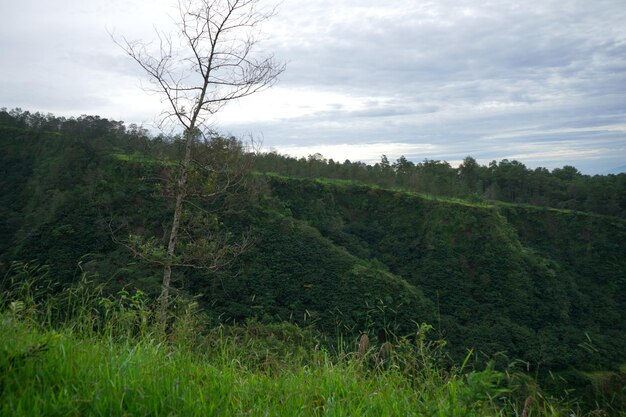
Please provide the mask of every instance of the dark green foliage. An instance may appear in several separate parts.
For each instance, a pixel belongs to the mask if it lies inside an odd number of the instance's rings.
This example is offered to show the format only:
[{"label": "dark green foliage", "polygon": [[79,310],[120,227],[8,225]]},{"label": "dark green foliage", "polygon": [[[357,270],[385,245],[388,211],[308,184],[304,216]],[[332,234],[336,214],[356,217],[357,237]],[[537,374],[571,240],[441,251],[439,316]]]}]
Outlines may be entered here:
[{"label": "dark green foliage", "polygon": [[[368,188],[325,185],[317,182],[287,180],[271,177],[273,193],[285,203],[294,217],[310,222],[335,242],[359,254],[367,254],[386,265],[389,269],[412,285],[423,290],[426,297],[437,305],[440,327],[460,356],[468,345],[490,354],[503,351],[509,358],[520,358],[554,369],[586,364],[588,359],[578,345],[584,341],[587,333],[606,351],[603,366],[625,360],[622,350],[616,346],[626,346],[623,301],[625,266],[617,254],[623,246],[625,229],[622,221],[579,215],[595,233],[601,233],[602,228],[612,230],[611,234],[603,233],[596,236],[597,253],[605,254],[610,262],[598,265],[601,261],[592,255],[585,257],[573,254],[576,259],[565,259],[534,245],[524,246],[512,225],[500,212],[511,213],[513,208],[482,208],[427,200],[406,194]],[[534,210],[516,220],[532,222],[541,218],[539,214],[558,217],[562,213]],[[576,240],[562,235],[566,243],[550,242],[554,252],[562,253],[563,247],[578,248]],[[563,214],[563,222],[572,222],[568,214]],[[565,227],[576,230],[578,222]],[[592,225],[598,223],[598,230]]]},{"label": "dark green foliage", "polygon": [[[315,327],[330,339],[367,333],[378,343],[413,332],[416,323],[429,322],[448,340],[448,350],[457,362],[464,359],[469,348],[476,349],[478,363],[494,359],[500,369],[517,359],[526,360],[538,375],[562,375],[586,393],[592,392],[585,372],[616,369],[626,361],[626,224],[620,218],[567,210],[573,209],[623,215],[623,176],[585,177],[569,166],[552,172],[530,171],[516,161],[481,167],[468,157],[457,171],[445,163],[429,161],[416,165],[405,159],[368,166],[360,163],[325,161],[318,157],[296,160],[270,154],[257,158],[257,169],[299,176],[325,176],[347,180],[300,180],[273,175],[251,175],[236,189],[211,201],[191,200],[212,215],[207,228],[236,237],[249,231],[255,244],[228,267],[215,271],[175,269],[173,285],[178,292],[195,296],[210,322],[243,323],[252,318],[262,325],[287,322]],[[14,260],[48,265],[46,276],[52,292],[72,288],[86,273],[103,286],[103,295],[141,289],[150,299],[160,293],[158,267],[133,254],[124,244],[129,235],[150,237],[158,244],[166,243],[175,165],[168,161],[181,151],[178,139],[148,138],[141,129],[94,117],[63,119],[26,112],[0,112],[0,216],[0,272],[3,276]],[[485,203],[488,197],[560,207],[555,209],[508,203]],[[430,195],[380,188],[380,184],[427,191]],[[198,186],[222,179],[199,175],[192,179]],[[609,387],[620,384],[618,377],[607,379]],[[468,196],[466,200],[445,198],[441,195]]]},{"label": "dark green foliage", "polygon": [[[481,416],[530,415],[555,417],[575,408],[548,398],[530,384],[520,382],[524,375],[499,372],[490,365],[481,370],[466,370],[465,365],[445,367],[439,360],[444,345],[442,341],[428,341],[429,325],[420,325],[414,338],[394,338],[380,349],[374,344],[370,349],[357,351],[348,341],[333,353],[321,346],[319,334],[310,328],[301,328],[290,323],[264,324],[250,320],[244,325],[207,328],[194,300],[178,298],[168,333],[163,332],[157,309],[151,307],[143,293],[122,291],[115,296],[102,298],[101,289],[83,282],[56,295],[36,300],[30,297],[32,287],[37,287],[43,269],[20,264],[13,270],[29,285],[15,286],[0,295],[0,332],[6,337],[0,338],[0,415],[22,416],[43,415],[133,415],[142,416],[199,415],[267,415],[268,411],[277,416],[360,415],[366,416],[397,415]],[[56,311],[76,312],[57,321]]]},{"label": "dark green foliage", "polygon": [[[322,237],[318,231],[304,223],[269,212],[257,230],[255,247],[242,260],[243,270],[239,276],[224,282],[224,293],[212,295],[213,299],[222,300],[232,307],[245,311],[246,315],[234,318],[241,320],[249,315],[268,320],[288,320],[303,324],[314,323],[330,334],[341,332],[352,334],[372,328],[382,329],[395,323],[405,323],[405,328],[412,325],[412,321],[428,320],[433,317],[432,304],[426,301],[419,290],[374,264],[355,258]],[[240,306],[232,306],[236,301]]]},{"label": "dark green foliage", "polygon": [[626,218],[626,173],[616,175],[596,176],[583,175],[571,165],[555,169],[551,172],[544,168],[530,169],[518,161],[503,160],[499,162],[493,161],[487,166],[480,166],[472,157],[467,157],[456,170],[446,162],[428,160],[415,164],[402,156],[392,165],[384,154],[380,162],[372,165],[347,160],[342,163],[324,159],[320,154],[298,159],[273,153],[258,155],[255,166],[258,171],[265,173],[274,173],[296,177],[343,179],[391,188],[396,187],[437,196],[458,197],[477,202],[493,200],[592,212]]}]

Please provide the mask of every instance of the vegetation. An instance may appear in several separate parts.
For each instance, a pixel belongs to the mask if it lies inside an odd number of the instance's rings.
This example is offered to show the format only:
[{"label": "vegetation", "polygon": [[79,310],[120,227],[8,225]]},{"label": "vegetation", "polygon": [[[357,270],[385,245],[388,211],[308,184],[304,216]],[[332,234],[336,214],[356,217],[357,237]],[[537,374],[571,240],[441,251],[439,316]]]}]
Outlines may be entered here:
[{"label": "vegetation", "polygon": [[621,217],[626,217],[626,173],[616,175],[596,176],[583,175],[575,167],[567,166],[550,171],[545,168],[530,169],[518,161],[493,161],[487,166],[481,166],[471,157],[467,157],[458,168],[453,168],[446,162],[425,159],[422,163],[414,164],[403,156],[391,164],[384,154],[380,163],[369,165],[359,162],[326,160],[320,153],[299,159],[274,153],[258,155],[256,166],[259,171],[276,173],[292,177],[313,178],[322,177],[355,181],[365,184],[381,186],[387,188],[399,188],[441,197],[457,197],[476,202],[498,201],[582,211]]},{"label": "vegetation", "polygon": [[[3,330],[16,336],[5,344],[6,359],[33,351],[31,369],[44,358],[51,367],[60,352],[73,346],[105,353],[114,368],[126,357],[132,365],[145,360],[135,355],[145,351],[147,363],[172,349],[162,364],[150,368],[192,370],[202,366],[228,374],[233,361],[245,364],[245,372],[233,377],[251,396],[234,398],[225,409],[232,413],[263,408],[251,394],[259,386],[276,394],[277,401],[296,407],[294,391],[277,391],[292,383],[313,390],[302,395],[310,399],[320,393],[304,376],[305,371],[335,387],[345,375],[372,388],[338,413],[355,414],[369,393],[385,391],[376,382],[385,380],[403,398],[392,401],[426,411],[417,402],[425,400],[406,379],[404,366],[420,354],[416,323],[430,323],[433,327],[424,343],[445,339],[444,353],[432,359],[440,396],[431,404],[451,404],[445,372],[467,385],[473,377],[489,386],[484,410],[463,401],[475,415],[522,414],[526,397],[539,407],[541,402],[525,388],[514,388],[506,373],[537,382],[557,397],[567,397],[565,404],[551,408],[575,408],[570,401],[581,398],[582,413],[600,409],[617,416],[625,407],[623,366],[626,362],[626,260],[623,256],[626,224],[620,213],[585,212],[556,200],[551,208],[488,199],[483,195],[446,192],[424,188],[410,190],[395,182],[384,183],[382,175],[367,182],[358,176],[297,179],[283,169],[281,161],[303,162],[270,154],[257,156],[254,169],[282,174],[247,174],[238,187],[211,200],[190,200],[211,215],[208,223],[197,222],[193,216],[184,219],[190,231],[201,233],[209,227],[218,236],[240,236],[248,232],[252,243],[235,261],[218,269],[173,269],[172,291],[197,303],[193,331],[188,330],[183,302],[171,321],[168,343],[153,325],[153,313],[144,309],[160,294],[162,274],[154,262],[130,249],[128,235],[138,237],[147,254],[166,243],[174,204],[170,196],[184,143],[182,138],[150,137],[139,127],[90,116],[68,119],[13,110],[0,112],[0,216],[0,266],[5,292],[27,280],[34,265],[47,266],[32,304],[21,294],[3,301]],[[99,288],[94,307],[76,312],[59,300],[66,300],[86,275]],[[371,371],[377,369],[375,356],[385,344],[413,346],[384,377]],[[374,351],[365,375],[350,343],[365,333]],[[592,183],[617,202],[623,194],[613,194],[623,175],[603,177],[574,177]],[[244,151],[234,138],[214,137],[207,150],[231,149]],[[246,343],[279,347],[281,353],[256,356]],[[448,176],[449,167],[431,178],[433,184],[446,184]],[[192,180],[198,184],[222,179],[198,173]],[[280,335],[290,332],[300,342],[282,344]],[[313,414],[310,407],[298,402],[303,414]],[[268,342],[248,336],[254,333],[270,337]],[[57,385],[44,395],[61,395]],[[74,413],[100,413],[94,409],[79,409]],[[48,340],[49,348],[39,351],[37,345]],[[30,315],[28,305],[36,305],[36,316]],[[321,394],[324,399],[348,398]],[[222,362],[221,348],[230,352]],[[135,376],[150,377],[135,368]],[[310,370],[336,373],[323,376]],[[525,377],[511,369],[529,371]]]},{"label": "vegetation", "polygon": [[[278,415],[282,416],[355,415],[391,415],[484,416],[524,415],[557,416],[567,409],[546,398],[531,385],[524,384],[519,375],[500,373],[489,367],[481,371],[464,372],[462,367],[442,367],[438,361],[441,344],[426,341],[429,326],[421,325],[414,339],[398,338],[381,349],[360,344],[360,350],[343,349],[335,354],[320,348],[314,331],[287,324],[271,325],[249,322],[245,326],[221,327],[211,331],[200,325],[202,318],[196,310],[193,302],[178,300],[178,316],[170,318],[171,327],[166,337],[161,327],[152,325],[160,320],[140,292],[121,292],[115,297],[102,297],[101,288],[94,288],[85,280],[53,297],[39,288],[46,270],[21,264],[13,271],[20,276],[2,296],[0,356],[0,415],[15,416],[53,415]],[[71,316],[58,317],[59,312],[72,312]]]},{"label": "vegetation", "polygon": [[[199,203],[188,199],[213,198],[238,184],[246,165],[234,164],[232,160],[212,157],[213,151],[223,148],[215,145],[218,141],[205,137],[206,124],[214,114],[231,101],[246,97],[273,84],[285,67],[269,57],[257,57],[255,37],[261,23],[273,14],[259,9],[258,0],[201,0],[178,2],[177,36],[173,39],[169,34],[157,32],[159,46],[155,51],[152,42],[123,41],[119,44],[125,51],[145,72],[157,93],[168,106],[162,113],[162,123],[173,122],[184,130],[185,151],[175,175],[177,180],[172,192],[175,202],[167,245],[155,238],[146,242],[141,237],[129,239],[129,247],[137,254],[153,260],[164,267],[160,300],[164,317],[168,306],[173,266],[184,266],[217,269],[230,257],[234,257],[247,246],[245,241],[232,244],[230,240],[210,233],[193,233],[197,226],[185,227],[185,223],[202,224],[205,231],[212,231],[214,214],[207,209],[197,210]],[[217,174],[228,177],[226,182],[204,181],[196,188],[192,188],[193,176],[211,177]],[[209,140],[208,158],[201,159],[203,139],[205,145]],[[189,213],[189,205],[197,209]]]}]

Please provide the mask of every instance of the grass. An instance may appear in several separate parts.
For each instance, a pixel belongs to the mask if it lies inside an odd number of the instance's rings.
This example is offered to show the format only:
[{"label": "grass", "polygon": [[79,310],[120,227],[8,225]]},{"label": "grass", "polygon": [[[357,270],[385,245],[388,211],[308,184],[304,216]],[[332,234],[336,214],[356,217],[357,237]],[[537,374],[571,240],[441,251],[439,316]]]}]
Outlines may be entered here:
[{"label": "grass", "polygon": [[303,416],[314,415],[443,415],[447,416],[468,415],[498,415],[489,396],[495,373],[476,383],[459,376],[447,381],[413,381],[394,371],[369,375],[363,372],[357,360],[332,361],[327,353],[319,352],[314,364],[282,370],[279,375],[246,366],[233,352],[225,350],[215,356],[200,355],[149,340],[131,341],[114,341],[106,337],[80,337],[62,332],[38,330],[4,313],[0,319],[0,330],[4,336],[0,349],[2,373],[0,403],[0,414],[6,416],[39,416],[186,415],[250,415],[254,416],[271,415]]},{"label": "grass", "polygon": [[260,176],[274,177],[289,180],[301,180],[312,181],[320,184],[331,185],[338,187],[364,187],[372,189],[383,190],[413,196],[425,200],[452,205],[479,208],[488,208],[511,207],[531,210],[536,211],[548,211],[556,213],[573,214],[582,216],[609,219],[615,221],[623,221],[613,216],[606,215],[590,212],[543,206],[538,206],[526,203],[512,203],[495,200],[489,200],[480,198],[480,201],[476,201],[471,198],[450,197],[446,196],[429,194],[422,192],[414,191],[401,187],[386,187],[361,181],[355,180],[335,179],[323,177],[294,177],[271,172],[255,173]]},{"label": "grass", "polygon": [[278,178],[286,180],[290,180],[311,181],[320,184],[329,185],[346,188],[351,187],[364,187],[369,189],[382,190],[418,197],[425,200],[434,201],[451,204],[475,207],[487,208],[495,206],[490,202],[474,202],[461,198],[441,196],[437,196],[425,193],[410,190],[400,187],[385,187],[380,185],[367,183],[362,181],[354,180],[338,179],[322,177],[297,177],[289,176],[272,172],[256,172],[255,174],[262,177],[269,177]]},{"label": "grass", "polygon": [[559,408],[536,392],[515,394],[517,388],[505,374],[491,369],[467,371],[465,365],[445,367],[440,364],[442,342],[427,340],[428,325],[421,325],[413,337],[397,338],[385,349],[374,346],[360,354],[355,346],[345,345],[334,354],[322,348],[313,331],[288,324],[265,325],[255,322],[233,327],[206,328],[206,320],[191,299],[179,301],[172,307],[173,316],[166,332],[154,319],[156,315],[141,292],[121,292],[115,297],[103,297],[99,288],[90,287],[85,281],[52,297],[32,276],[45,277],[45,269],[22,264],[11,267],[12,277],[6,280],[0,302],[0,416],[303,416],[559,416]]},{"label": "grass", "polygon": [[136,163],[148,165],[176,166],[178,164],[176,162],[164,160],[160,160],[140,153],[136,151],[131,154],[127,153],[114,153],[113,157],[120,161]]},{"label": "grass", "polygon": [[333,361],[326,353],[319,352],[315,363],[286,369],[276,374],[247,366],[227,349],[215,356],[200,355],[148,340],[115,342],[110,339],[94,337],[83,338],[61,332],[37,330],[5,314],[0,318],[0,329],[5,337],[0,347],[2,374],[1,415],[12,416],[95,415],[171,416],[252,415],[315,416],[393,415],[472,416],[503,415],[497,408],[495,383],[500,374],[491,371],[471,374],[467,377],[457,375],[445,381],[431,375],[429,379],[411,379],[394,370],[372,374],[364,372],[358,360]]}]

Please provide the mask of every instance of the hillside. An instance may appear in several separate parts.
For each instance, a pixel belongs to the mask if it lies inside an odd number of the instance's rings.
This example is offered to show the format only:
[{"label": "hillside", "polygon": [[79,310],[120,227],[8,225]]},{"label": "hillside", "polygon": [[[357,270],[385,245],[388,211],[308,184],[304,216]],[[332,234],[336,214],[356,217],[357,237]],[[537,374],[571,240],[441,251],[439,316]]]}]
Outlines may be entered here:
[{"label": "hillside", "polygon": [[296,218],[313,225],[335,244],[364,259],[375,259],[410,285],[420,289],[437,308],[437,321],[453,348],[473,346],[489,354],[502,351],[510,358],[521,358],[553,368],[589,363],[590,358],[578,346],[588,336],[603,353],[607,363],[623,361],[624,329],[626,260],[620,255],[626,236],[626,225],[620,220],[584,214],[541,209],[463,204],[447,201],[429,200],[411,194],[364,187],[328,184],[312,181],[297,181],[272,177],[269,181],[274,194]]},{"label": "hillside", "polygon": [[[216,216],[211,226],[235,235],[249,230],[254,244],[229,266],[212,272],[181,268],[176,270],[174,286],[183,294],[195,295],[212,322],[240,323],[253,318],[265,323],[291,322],[300,325],[312,325],[323,333],[329,342],[367,332],[376,343],[415,332],[417,323],[428,322],[448,341],[448,349],[454,361],[464,360],[469,349],[474,349],[477,366],[493,358],[501,369],[520,358],[538,373],[557,372],[582,389],[592,389],[583,372],[610,371],[604,382],[619,378],[619,366],[626,361],[626,220],[592,213],[495,202],[453,199],[336,180],[297,179],[275,175],[250,175],[246,185],[220,199],[202,203]],[[39,117],[40,126],[4,113],[0,130],[1,161],[0,213],[5,220],[0,228],[0,264],[4,278],[11,276],[11,262],[18,261],[49,265],[47,279],[52,292],[61,291],[84,277],[105,284],[108,293],[137,288],[154,297],[159,293],[160,268],[133,255],[122,242],[130,234],[165,239],[171,204],[166,187],[177,166],[172,162],[181,148],[175,139],[149,138],[140,130],[98,118],[62,119]]]}]

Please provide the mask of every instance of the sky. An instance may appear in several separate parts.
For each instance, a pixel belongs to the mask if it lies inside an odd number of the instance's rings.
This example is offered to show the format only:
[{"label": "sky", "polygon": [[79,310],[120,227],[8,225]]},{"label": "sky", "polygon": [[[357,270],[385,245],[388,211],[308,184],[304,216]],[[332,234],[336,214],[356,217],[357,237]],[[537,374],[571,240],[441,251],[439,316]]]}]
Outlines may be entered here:
[{"label": "sky", "polygon": [[[470,155],[484,165],[493,160],[515,159],[532,168],[571,165],[588,174],[604,174],[617,167],[626,168],[626,1],[622,0],[433,0],[282,0],[277,15],[264,24],[261,49],[287,65],[275,87],[229,105],[215,116],[214,127],[225,133],[262,142],[263,150],[301,157],[316,153],[335,160],[375,162],[385,153],[391,162],[402,155],[417,163],[425,159],[446,160],[454,166]],[[0,4],[0,106],[65,116],[95,115],[153,128],[164,105],[157,95],[146,93],[147,78],[112,40],[110,34],[134,39],[153,40],[155,27],[165,31],[174,30],[175,0],[3,0]],[[268,6],[276,4],[275,0],[266,0]]]}]

